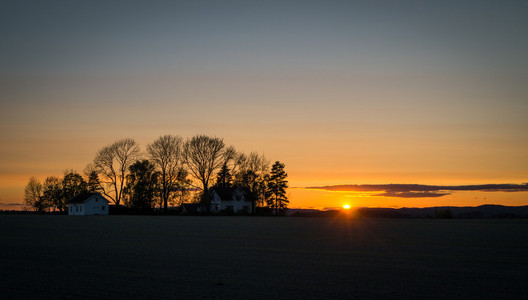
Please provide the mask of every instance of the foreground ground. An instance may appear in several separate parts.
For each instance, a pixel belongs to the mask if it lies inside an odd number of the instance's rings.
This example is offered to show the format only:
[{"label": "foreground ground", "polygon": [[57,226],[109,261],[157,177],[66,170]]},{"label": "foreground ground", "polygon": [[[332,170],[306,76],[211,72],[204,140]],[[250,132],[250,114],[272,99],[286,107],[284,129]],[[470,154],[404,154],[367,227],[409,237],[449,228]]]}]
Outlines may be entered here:
[{"label": "foreground ground", "polygon": [[142,216],[16,216],[0,215],[0,298],[185,298],[239,298],[276,299],[307,298],[311,299],[348,298],[427,299],[526,299],[528,295],[528,220],[360,220],[341,218],[178,217]]}]

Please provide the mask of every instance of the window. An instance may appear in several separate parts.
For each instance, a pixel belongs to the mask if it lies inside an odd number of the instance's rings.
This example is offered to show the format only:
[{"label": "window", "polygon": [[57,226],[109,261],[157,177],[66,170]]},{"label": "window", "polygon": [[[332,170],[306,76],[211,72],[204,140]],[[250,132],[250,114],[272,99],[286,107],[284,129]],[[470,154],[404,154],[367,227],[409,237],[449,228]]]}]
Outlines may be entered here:
[{"label": "window", "polygon": [[102,206],[101,209],[103,211],[105,211],[105,206]]},{"label": "window", "polygon": [[80,211],[82,211],[82,206],[80,206]]},{"label": "window", "polygon": [[243,206],[243,210],[249,211],[249,206]]},{"label": "window", "polygon": [[80,210],[79,209],[79,207],[78,206],[74,206],[76,207],[76,211]]},{"label": "window", "polygon": [[234,210],[234,206],[232,205],[227,205],[226,208],[226,210]]}]

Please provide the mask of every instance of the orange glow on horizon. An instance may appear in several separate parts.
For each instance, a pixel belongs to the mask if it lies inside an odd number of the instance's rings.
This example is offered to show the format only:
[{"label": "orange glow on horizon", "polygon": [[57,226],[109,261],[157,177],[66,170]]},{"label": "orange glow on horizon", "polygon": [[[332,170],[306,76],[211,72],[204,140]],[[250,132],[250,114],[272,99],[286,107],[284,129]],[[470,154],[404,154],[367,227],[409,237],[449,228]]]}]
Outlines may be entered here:
[{"label": "orange glow on horizon", "polygon": [[528,192],[499,192],[467,191],[458,191],[442,197],[424,197],[416,198],[390,197],[377,195],[376,193],[331,191],[317,190],[312,190],[300,188],[289,189],[290,208],[310,208],[324,210],[340,210],[344,208],[343,198],[346,198],[347,203],[353,202],[354,207],[382,207],[391,208],[414,207],[455,206],[478,206],[486,204],[493,204],[509,206],[522,206],[528,204]]}]

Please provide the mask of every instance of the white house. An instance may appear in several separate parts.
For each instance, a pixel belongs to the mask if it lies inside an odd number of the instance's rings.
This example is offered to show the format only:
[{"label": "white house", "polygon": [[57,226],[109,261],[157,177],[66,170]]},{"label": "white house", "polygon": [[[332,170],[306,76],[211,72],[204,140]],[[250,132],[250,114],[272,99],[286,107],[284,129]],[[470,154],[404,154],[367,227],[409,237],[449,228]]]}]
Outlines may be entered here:
[{"label": "white house", "polygon": [[109,211],[109,201],[103,196],[99,193],[85,192],[84,191],[67,201],[68,209],[68,215],[108,215]]},{"label": "white house", "polygon": [[210,188],[211,202],[211,212],[229,211],[236,212],[245,211],[251,213],[252,206],[252,202],[246,198],[246,193],[243,188],[237,187],[232,188]]}]

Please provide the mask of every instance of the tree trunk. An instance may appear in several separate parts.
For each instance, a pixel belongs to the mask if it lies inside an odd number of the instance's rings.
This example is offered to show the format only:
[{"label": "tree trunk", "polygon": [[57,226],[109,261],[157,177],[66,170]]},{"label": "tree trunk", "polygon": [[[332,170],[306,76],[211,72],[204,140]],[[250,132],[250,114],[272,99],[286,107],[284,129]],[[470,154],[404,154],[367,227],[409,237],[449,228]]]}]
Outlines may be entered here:
[{"label": "tree trunk", "polygon": [[163,168],[162,173],[162,195],[161,195],[163,203],[163,210],[166,214],[168,210],[168,193],[167,189],[166,175],[165,168]]},{"label": "tree trunk", "polygon": [[275,215],[278,216],[278,202],[276,194],[275,196],[275,202],[274,200],[275,208]]},{"label": "tree trunk", "polygon": [[206,212],[209,213],[210,213],[210,201],[208,193],[208,185],[206,180],[204,180],[202,181],[203,187],[203,200],[206,200],[204,201],[203,201],[206,207]]},{"label": "tree trunk", "polygon": [[168,210],[168,193],[166,187],[164,187],[163,190],[162,194],[163,202],[163,207],[164,205],[163,209],[166,214]]}]

